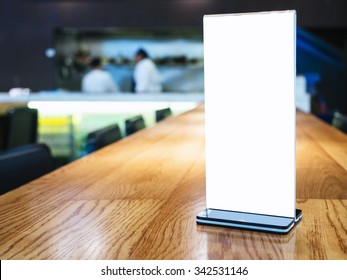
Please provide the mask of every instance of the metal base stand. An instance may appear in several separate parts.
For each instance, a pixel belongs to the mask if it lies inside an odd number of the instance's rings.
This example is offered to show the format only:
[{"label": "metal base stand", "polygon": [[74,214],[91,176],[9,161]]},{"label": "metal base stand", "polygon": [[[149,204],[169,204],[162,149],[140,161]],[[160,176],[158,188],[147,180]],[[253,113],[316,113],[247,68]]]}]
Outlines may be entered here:
[{"label": "metal base stand", "polygon": [[207,209],[197,214],[196,220],[198,224],[207,225],[227,227],[249,230],[258,231],[281,234],[286,234],[290,232],[294,227],[302,218],[302,211],[298,209],[296,211],[296,218],[266,215],[231,211],[222,210],[214,209]]}]

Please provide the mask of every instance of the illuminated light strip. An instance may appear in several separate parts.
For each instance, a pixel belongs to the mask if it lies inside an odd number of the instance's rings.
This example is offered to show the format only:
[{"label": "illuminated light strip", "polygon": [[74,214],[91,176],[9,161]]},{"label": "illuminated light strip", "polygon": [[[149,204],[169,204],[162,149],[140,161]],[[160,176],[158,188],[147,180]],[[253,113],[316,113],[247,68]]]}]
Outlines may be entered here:
[{"label": "illuminated light strip", "polygon": [[29,108],[37,109],[42,112],[47,113],[81,113],[85,112],[92,113],[124,113],[151,111],[169,107],[174,110],[184,111],[192,109],[196,107],[198,103],[196,102],[117,102],[111,101],[109,102],[101,101],[37,101],[31,101],[27,104]]}]

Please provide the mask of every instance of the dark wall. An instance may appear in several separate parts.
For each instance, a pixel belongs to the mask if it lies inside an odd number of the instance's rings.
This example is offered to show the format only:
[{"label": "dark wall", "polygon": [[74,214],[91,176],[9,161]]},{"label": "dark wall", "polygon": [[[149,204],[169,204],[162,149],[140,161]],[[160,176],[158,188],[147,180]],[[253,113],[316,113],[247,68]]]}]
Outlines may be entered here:
[{"label": "dark wall", "polygon": [[[0,0],[0,48],[1,52],[0,81],[0,91],[6,91],[13,86],[29,87],[35,91],[54,88],[53,73],[53,60],[46,58],[44,54],[45,49],[53,46],[53,29],[61,27],[86,27],[90,28],[109,27],[151,28],[166,27],[202,27],[202,18],[204,14],[291,9],[296,9],[298,14],[298,25],[315,30],[326,29],[332,29],[347,30],[347,0],[291,0],[287,1],[269,0],[143,0],[94,0]],[[345,50],[347,43],[347,36],[342,39]],[[342,32],[337,34],[347,34]]]}]

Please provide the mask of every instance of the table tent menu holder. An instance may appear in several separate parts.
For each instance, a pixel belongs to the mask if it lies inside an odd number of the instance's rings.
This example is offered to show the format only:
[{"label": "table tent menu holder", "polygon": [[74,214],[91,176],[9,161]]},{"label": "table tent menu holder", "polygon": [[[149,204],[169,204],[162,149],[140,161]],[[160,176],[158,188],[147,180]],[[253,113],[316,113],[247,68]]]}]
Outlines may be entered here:
[{"label": "table tent menu holder", "polygon": [[296,116],[295,101],[296,50],[296,11],[275,11],[270,12],[210,15],[204,16],[204,56],[205,102],[206,156],[206,203],[207,209],[198,214],[196,219],[198,224],[220,226],[284,234],[288,233],[302,219],[302,212],[296,208],[296,178],[295,139],[296,135],[295,120]]}]

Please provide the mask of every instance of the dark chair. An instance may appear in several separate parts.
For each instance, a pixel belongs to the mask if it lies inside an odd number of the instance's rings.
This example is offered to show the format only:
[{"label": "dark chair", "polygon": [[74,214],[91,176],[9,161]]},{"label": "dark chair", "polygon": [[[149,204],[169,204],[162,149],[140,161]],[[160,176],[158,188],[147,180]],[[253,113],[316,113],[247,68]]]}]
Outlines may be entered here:
[{"label": "dark chair", "polygon": [[3,131],[3,136],[2,145],[2,149],[4,150],[32,143],[36,143],[37,139],[38,119],[38,112],[36,109],[24,108],[10,108],[5,117],[2,121]]},{"label": "dark chair", "polygon": [[41,176],[54,170],[55,166],[49,147],[44,144],[30,144],[0,152],[0,195],[33,180]]},{"label": "dark chair", "polygon": [[156,118],[156,122],[158,122],[172,115],[172,112],[170,108],[169,107],[167,108],[161,109],[156,111],[155,114]]},{"label": "dark chair", "polygon": [[145,124],[143,117],[140,115],[138,115],[126,120],[125,123],[125,127],[126,135],[128,136],[146,127]]},{"label": "dark chair", "polygon": [[105,146],[121,139],[122,139],[122,137],[121,132],[119,126],[115,124],[92,132],[87,135],[87,152],[90,153],[99,149]]},{"label": "dark chair", "polygon": [[5,115],[1,116],[0,117],[0,151],[5,149],[5,140],[7,125],[7,119]]},{"label": "dark chair", "polygon": [[347,116],[344,116],[343,114],[336,112],[335,112],[333,117],[332,124],[332,125],[345,133],[347,133]]}]

